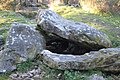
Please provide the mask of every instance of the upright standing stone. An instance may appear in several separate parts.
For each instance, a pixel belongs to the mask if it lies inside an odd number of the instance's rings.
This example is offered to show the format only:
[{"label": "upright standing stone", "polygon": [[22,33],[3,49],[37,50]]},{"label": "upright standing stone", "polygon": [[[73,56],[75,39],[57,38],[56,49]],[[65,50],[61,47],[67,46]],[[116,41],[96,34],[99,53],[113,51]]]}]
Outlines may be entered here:
[{"label": "upright standing stone", "polygon": [[45,43],[44,38],[38,31],[36,31],[34,27],[30,25],[26,24],[25,24],[14,22],[11,26],[11,28],[7,37],[6,42],[6,47],[10,49],[15,51],[15,53],[19,55],[21,58],[22,59],[26,60],[27,59],[31,59],[35,58],[35,56],[41,52],[45,47]]}]

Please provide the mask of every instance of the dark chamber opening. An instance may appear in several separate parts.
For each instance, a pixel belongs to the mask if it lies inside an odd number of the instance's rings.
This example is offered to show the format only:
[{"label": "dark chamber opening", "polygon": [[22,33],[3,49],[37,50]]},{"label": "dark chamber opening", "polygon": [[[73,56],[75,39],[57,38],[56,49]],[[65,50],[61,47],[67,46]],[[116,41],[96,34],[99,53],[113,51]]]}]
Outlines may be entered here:
[{"label": "dark chamber opening", "polygon": [[46,49],[49,50],[54,53],[63,54],[67,54],[78,55],[82,55],[91,51],[98,51],[100,49],[105,48],[102,46],[97,45],[99,44],[91,44],[84,42],[78,43],[80,42],[71,41],[63,38],[57,35],[52,33],[46,32],[40,28],[37,27],[36,29],[39,30],[42,35],[44,35],[46,42]]},{"label": "dark chamber opening", "polygon": [[48,40],[46,43],[46,49],[47,49],[54,53],[63,54],[69,54],[78,55],[82,55],[88,52],[92,51],[96,51],[104,47],[97,46],[92,44],[90,45],[89,43],[89,45],[85,42],[79,43],[71,41],[69,41],[64,39],[56,38],[58,39]]}]

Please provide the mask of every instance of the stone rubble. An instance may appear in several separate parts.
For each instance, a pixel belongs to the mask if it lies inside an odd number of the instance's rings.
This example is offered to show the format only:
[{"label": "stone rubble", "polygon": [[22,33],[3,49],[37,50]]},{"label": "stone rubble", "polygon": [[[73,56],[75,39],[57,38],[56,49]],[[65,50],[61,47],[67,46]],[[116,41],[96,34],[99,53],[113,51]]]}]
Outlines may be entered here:
[{"label": "stone rubble", "polygon": [[38,69],[32,69],[31,71],[25,72],[17,72],[10,75],[9,77],[14,80],[41,80],[42,75],[41,77],[42,73],[40,68],[36,68]]}]

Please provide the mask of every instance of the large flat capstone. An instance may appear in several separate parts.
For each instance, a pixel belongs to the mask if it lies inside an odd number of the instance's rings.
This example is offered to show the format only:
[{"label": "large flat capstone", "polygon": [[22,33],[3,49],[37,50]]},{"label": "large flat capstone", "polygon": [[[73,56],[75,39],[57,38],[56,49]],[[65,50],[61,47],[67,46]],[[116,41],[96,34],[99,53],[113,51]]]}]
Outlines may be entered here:
[{"label": "large flat capstone", "polygon": [[[49,33],[59,37],[58,42],[54,42],[52,43],[52,42],[53,41],[47,40],[51,42],[48,43],[50,43],[55,44],[54,43],[63,45],[65,45],[61,47],[65,47],[66,45],[66,41],[68,42],[67,45],[66,49],[59,51],[60,52],[76,53],[78,52],[79,54],[82,53],[88,52],[94,50],[98,50],[102,48],[109,47],[111,46],[111,42],[108,37],[107,35],[100,31],[86,24],[81,22],[77,22],[70,20],[68,20],[62,17],[56,13],[50,10],[44,9],[46,10],[41,10],[38,12],[37,19],[38,28],[45,34],[45,33],[49,34]],[[54,41],[55,41],[54,37],[50,37],[49,39],[54,39]],[[55,50],[57,47],[54,49]],[[58,47],[60,47],[59,45]]]},{"label": "large flat capstone", "polygon": [[41,55],[42,57],[42,61],[47,65],[52,68],[54,68],[64,70],[68,69],[72,70],[70,69],[79,70],[84,70],[99,69],[104,71],[119,72],[120,72],[120,48],[109,48],[107,49],[102,49],[98,51],[92,51],[89,53],[87,53],[83,55],[65,55],[61,54],[53,53],[47,50],[42,51]]},{"label": "large flat capstone", "polygon": [[11,24],[11,27],[8,34],[6,41],[6,48],[8,48],[15,51],[16,54],[20,56],[18,57],[22,57],[20,58],[24,60],[28,59],[32,59],[35,58],[36,55],[42,51],[45,47],[45,41],[43,36],[36,30],[35,29],[33,26],[26,24],[19,23],[17,22],[13,22],[15,23]]}]

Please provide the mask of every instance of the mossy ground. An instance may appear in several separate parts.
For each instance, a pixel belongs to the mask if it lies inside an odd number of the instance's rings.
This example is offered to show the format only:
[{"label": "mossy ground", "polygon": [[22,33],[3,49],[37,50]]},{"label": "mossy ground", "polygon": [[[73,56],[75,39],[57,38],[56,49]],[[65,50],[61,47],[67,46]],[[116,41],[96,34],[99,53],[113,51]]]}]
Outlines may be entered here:
[{"label": "mossy ground", "polygon": [[[79,8],[77,8],[66,6],[61,6],[59,7],[55,7],[54,11],[55,11],[59,14],[68,19],[71,19],[75,21],[79,21],[83,22],[100,30],[107,34],[112,42],[113,46],[113,47],[120,46],[120,17],[119,15],[115,15],[102,13],[95,14],[87,12]],[[87,80],[87,77],[91,75],[92,74],[98,74],[103,76],[106,77],[106,80],[115,80],[113,79],[112,79],[111,75],[106,75],[104,74],[100,71],[92,71],[94,70],[88,71],[71,71],[67,71],[69,70],[64,71],[53,69],[50,68],[44,65],[39,64],[41,68],[45,73],[43,77],[43,80]],[[1,34],[4,38],[5,40],[9,27],[10,29],[10,24],[15,21],[23,23],[32,24],[34,25],[35,23],[34,21],[30,21],[27,17],[26,19],[25,17],[15,13],[16,12],[8,11],[0,11],[0,36]],[[28,60],[27,62],[23,62],[23,63],[17,65],[17,71],[26,71],[33,67],[37,64],[33,64],[33,62]],[[9,73],[0,74],[0,80],[6,80],[8,79],[10,74],[15,72],[7,72]]]}]

